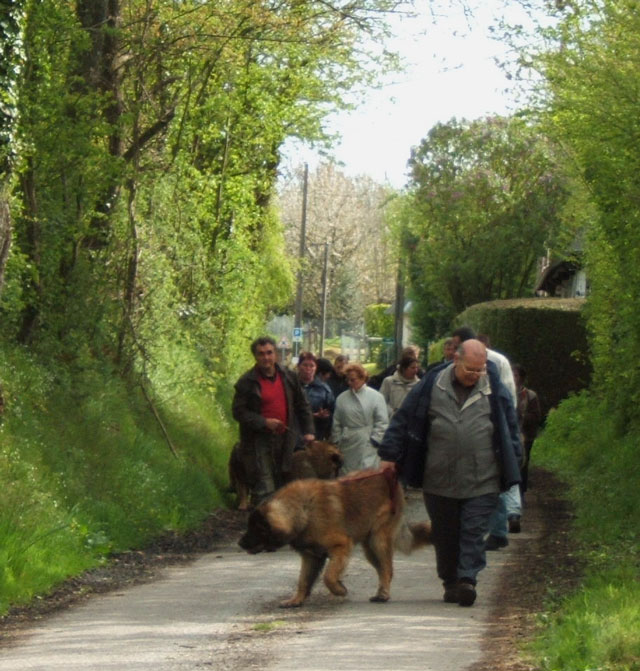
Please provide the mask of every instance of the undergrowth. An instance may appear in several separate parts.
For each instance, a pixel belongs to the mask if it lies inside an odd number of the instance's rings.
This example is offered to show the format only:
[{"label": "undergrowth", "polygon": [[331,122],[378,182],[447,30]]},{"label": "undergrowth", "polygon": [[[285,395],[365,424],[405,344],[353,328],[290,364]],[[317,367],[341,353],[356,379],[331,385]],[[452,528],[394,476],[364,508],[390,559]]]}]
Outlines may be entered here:
[{"label": "undergrowth", "polygon": [[622,429],[605,404],[587,391],[564,401],[549,417],[544,433],[536,442],[532,455],[536,463],[552,469],[568,484],[568,496],[576,508],[575,532],[586,560],[586,575],[579,589],[565,599],[548,604],[549,611],[541,618],[541,629],[533,647],[541,668],[547,671],[638,671],[640,667],[640,493],[640,455],[638,451],[640,428],[628,424]]},{"label": "undergrowth", "polygon": [[52,589],[64,579],[103,562],[111,553],[139,547],[166,530],[185,530],[199,524],[213,508],[224,504],[227,459],[235,428],[213,393],[203,392],[202,385],[180,387],[148,383],[144,394],[140,385],[129,385],[106,369],[92,368],[69,375],[65,366],[41,365],[20,348],[5,348],[0,351],[0,365],[6,408],[0,429],[0,614]]}]

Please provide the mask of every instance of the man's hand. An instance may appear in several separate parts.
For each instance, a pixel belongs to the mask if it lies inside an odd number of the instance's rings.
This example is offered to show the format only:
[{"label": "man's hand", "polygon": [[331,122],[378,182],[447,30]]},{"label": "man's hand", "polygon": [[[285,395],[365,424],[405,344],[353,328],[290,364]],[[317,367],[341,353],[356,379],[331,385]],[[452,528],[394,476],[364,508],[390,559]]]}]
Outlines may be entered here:
[{"label": "man's hand", "polygon": [[314,441],[315,439],[315,435],[313,434],[307,434],[303,435],[303,440],[308,444]]},{"label": "man's hand", "polygon": [[391,461],[381,461],[380,464],[380,468],[385,469],[391,468],[391,469],[395,470],[396,468],[396,463]]},{"label": "man's hand", "polygon": [[266,428],[273,433],[280,434],[285,432],[287,427],[281,420],[274,418],[265,418]]}]

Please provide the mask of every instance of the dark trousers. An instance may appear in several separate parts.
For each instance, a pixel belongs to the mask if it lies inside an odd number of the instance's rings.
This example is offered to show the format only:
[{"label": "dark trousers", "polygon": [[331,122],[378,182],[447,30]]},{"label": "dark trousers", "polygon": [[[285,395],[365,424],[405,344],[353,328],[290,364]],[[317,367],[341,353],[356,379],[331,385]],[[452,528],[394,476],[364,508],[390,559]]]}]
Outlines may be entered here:
[{"label": "dark trousers", "polygon": [[528,474],[530,458],[530,455],[534,440],[525,440],[523,446],[524,451],[525,455],[525,462],[521,469],[521,480],[520,487],[521,495],[522,497],[528,488]]},{"label": "dark trousers", "polygon": [[257,479],[251,489],[251,497],[252,505],[256,506],[272,494],[283,485],[286,479],[282,470],[282,460],[286,439],[285,434],[270,434],[265,432],[257,436],[255,442],[256,469]]},{"label": "dark trousers", "polygon": [[432,523],[432,538],[435,549],[438,575],[446,587],[460,580],[476,585],[476,576],[486,566],[485,549],[485,540],[489,530],[490,518],[498,502],[498,494],[494,493],[466,499],[456,499],[424,493],[425,505]]}]

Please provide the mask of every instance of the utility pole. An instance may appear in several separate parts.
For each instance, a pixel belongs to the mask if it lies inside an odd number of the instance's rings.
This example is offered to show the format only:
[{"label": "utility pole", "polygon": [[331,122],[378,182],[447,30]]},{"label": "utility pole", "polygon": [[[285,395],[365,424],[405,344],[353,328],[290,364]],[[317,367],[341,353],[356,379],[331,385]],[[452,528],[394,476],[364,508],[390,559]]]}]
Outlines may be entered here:
[{"label": "utility pole", "polygon": [[395,309],[395,330],[394,335],[395,343],[394,347],[395,351],[395,360],[399,360],[398,359],[402,350],[404,313],[405,298],[404,275],[402,264],[400,261],[398,268],[396,288]]},{"label": "utility pole", "polygon": [[[303,264],[306,246],[306,230],[307,208],[308,174],[308,164],[305,164],[304,169],[303,190],[302,211],[299,252],[299,266],[297,276],[297,289],[295,305],[294,329],[302,329],[302,310],[303,288]],[[294,338],[294,356],[298,356],[300,349],[300,342]]]},{"label": "utility pole", "polygon": [[321,322],[321,330],[320,339],[319,356],[324,357],[324,346],[326,327],[326,312],[327,300],[328,278],[328,268],[329,246],[329,242],[324,242],[324,255],[322,281],[322,299]]}]

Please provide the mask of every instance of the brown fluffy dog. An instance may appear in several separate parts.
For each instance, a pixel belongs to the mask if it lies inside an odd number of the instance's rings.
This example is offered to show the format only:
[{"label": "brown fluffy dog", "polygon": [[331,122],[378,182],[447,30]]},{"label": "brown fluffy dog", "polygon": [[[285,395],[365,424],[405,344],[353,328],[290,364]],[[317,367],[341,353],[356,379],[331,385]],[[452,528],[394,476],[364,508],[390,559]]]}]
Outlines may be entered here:
[{"label": "brown fluffy dog", "polygon": [[302,450],[298,450],[293,453],[293,461],[291,479],[296,480],[306,478],[333,479],[337,477],[340,469],[343,463],[343,457],[337,446],[327,441],[314,441]]},{"label": "brown fluffy dog", "polygon": [[341,580],[354,545],[361,542],[367,559],[376,569],[379,580],[378,590],[370,601],[383,602],[389,600],[394,547],[407,553],[430,542],[430,525],[426,522],[408,526],[403,518],[404,498],[403,491],[391,469],[362,471],[331,481],[309,479],[294,481],[280,489],[269,499],[258,506],[249,516],[247,532],[240,538],[239,545],[251,554],[273,550],[288,544],[301,554],[301,568],[296,591],[292,597],[282,603],[282,607],[300,606],[308,596],[327,559],[329,560],[324,576],[325,585],[334,595],[343,596],[348,592]]},{"label": "brown fluffy dog", "polygon": [[[294,451],[293,458],[291,480],[306,478],[314,478],[327,479],[336,478],[344,460],[336,445],[326,441],[314,441],[302,450]],[[239,443],[235,444],[231,453],[229,463],[229,479],[232,490],[236,492],[237,498],[237,506],[239,510],[247,510],[249,506],[249,500],[250,488],[240,453]]]}]

